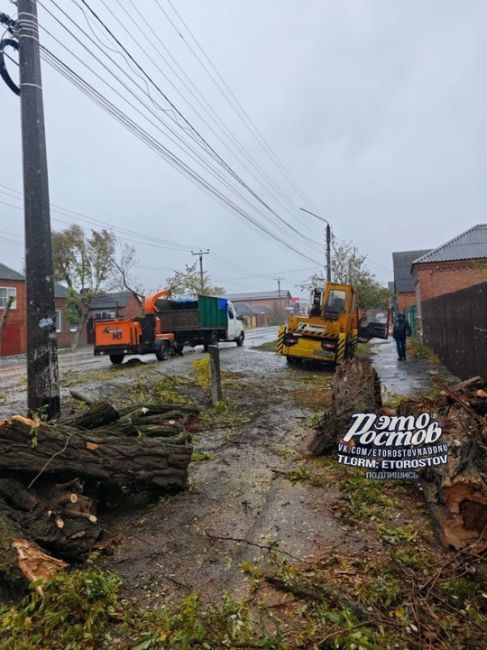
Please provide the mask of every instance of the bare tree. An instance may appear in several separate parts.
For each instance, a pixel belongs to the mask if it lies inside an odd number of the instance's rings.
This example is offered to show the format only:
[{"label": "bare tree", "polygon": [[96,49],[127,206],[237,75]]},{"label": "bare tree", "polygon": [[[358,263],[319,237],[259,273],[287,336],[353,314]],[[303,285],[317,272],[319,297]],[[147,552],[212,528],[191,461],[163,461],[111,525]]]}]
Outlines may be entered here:
[{"label": "bare tree", "polygon": [[141,307],[143,306],[144,298],[145,297],[132,274],[133,267],[136,261],[136,255],[135,248],[125,243],[120,242],[120,251],[119,256],[114,258],[114,266],[119,274],[119,286],[123,289],[130,291],[136,299]]}]

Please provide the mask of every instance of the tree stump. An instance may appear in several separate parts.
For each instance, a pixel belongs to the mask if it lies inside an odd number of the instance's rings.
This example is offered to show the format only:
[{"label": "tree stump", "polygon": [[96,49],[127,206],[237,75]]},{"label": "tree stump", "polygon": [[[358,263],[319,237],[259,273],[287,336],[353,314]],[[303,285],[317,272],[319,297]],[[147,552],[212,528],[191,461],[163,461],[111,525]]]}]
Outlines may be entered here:
[{"label": "tree stump", "polygon": [[336,450],[338,443],[350,425],[352,417],[355,413],[375,413],[382,405],[380,381],[376,372],[369,360],[354,358],[346,362],[336,370],[332,391],[332,398],[330,407],[316,427],[314,437],[307,448],[314,457],[330,453]]}]

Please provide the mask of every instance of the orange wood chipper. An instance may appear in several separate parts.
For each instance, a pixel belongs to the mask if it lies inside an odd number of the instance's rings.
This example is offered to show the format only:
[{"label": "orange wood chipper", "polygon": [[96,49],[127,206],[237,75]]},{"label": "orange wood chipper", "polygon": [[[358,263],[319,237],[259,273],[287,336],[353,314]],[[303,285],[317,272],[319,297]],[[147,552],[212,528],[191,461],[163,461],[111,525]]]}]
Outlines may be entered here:
[{"label": "orange wood chipper", "polygon": [[156,300],[170,296],[171,291],[167,289],[155,293],[145,298],[142,315],[131,319],[122,318],[94,321],[94,355],[108,355],[113,364],[121,364],[126,355],[141,355],[154,353],[159,361],[167,359],[175,338],[173,333],[163,332],[160,318],[157,313]]}]

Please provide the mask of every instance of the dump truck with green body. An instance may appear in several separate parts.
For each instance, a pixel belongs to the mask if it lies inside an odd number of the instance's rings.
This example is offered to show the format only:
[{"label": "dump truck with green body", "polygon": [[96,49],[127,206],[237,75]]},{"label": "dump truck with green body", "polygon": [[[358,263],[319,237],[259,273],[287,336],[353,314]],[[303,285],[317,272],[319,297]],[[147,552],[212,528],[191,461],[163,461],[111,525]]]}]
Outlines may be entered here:
[{"label": "dump truck with green body", "polygon": [[179,352],[186,345],[194,346],[202,344],[206,350],[208,345],[216,344],[220,341],[233,341],[240,347],[244,341],[244,330],[241,318],[237,316],[236,311],[232,303],[223,297],[200,295],[195,298],[163,299],[157,301],[156,305],[163,332],[173,333]]}]

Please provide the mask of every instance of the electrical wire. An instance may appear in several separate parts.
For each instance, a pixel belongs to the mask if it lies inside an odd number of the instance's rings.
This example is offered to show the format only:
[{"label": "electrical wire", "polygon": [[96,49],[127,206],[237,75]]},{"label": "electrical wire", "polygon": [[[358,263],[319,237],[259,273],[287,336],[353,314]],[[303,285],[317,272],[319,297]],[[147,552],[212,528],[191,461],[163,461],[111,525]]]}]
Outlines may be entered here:
[{"label": "electrical wire", "polygon": [[[91,7],[86,0],[80,0],[97,21],[106,31],[129,59],[137,68],[146,79],[171,107],[184,122],[195,136],[233,178],[240,184],[258,201],[274,215],[283,225],[288,227],[297,235],[306,239],[302,232],[296,228],[282,217],[243,180],[217,152],[209,142],[199,132],[176,106],[162,89],[157,85],[153,79],[138,62],[113,32],[100,17]],[[71,0],[75,5],[79,6],[78,0]],[[50,1],[56,4],[55,0]]]},{"label": "electrical wire", "polygon": [[[148,243],[154,245],[156,244],[161,247],[176,250],[183,252],[190,252],[194,246],[177,243],[156,237],[152,235],[147,235],[118,226],[115,226],[106,221],[87,216],[79,212],[64,208],[53,203],[49,204],[53,212],[69,217],[86,222],[91,225],[101,226],[112,230],[124,236],[132,237],[133,240],[144,240]],[[21,192],[0,183],[0,192],[12,198],[21,200],[23,198]],[[0,201],[1,203],[21,210],[23,207]]]},{"label": "electrical wire", "polygon": [[175,7],[171,0],[167,0],[169,5],[184,27],[190,36],[192,40],[218,78],[220,83],[216,80],[202,60],[186,40],[180,30],[161,5],[159,0],[154,0],[156,4],[176,31],[196,59],[202,67],[231,107],[237,114],[271,159],[281,172],[293,186],[300,196],[309,204],[313,207],[312,203],[286,169],[265,139],[241,103],[231,89],[209,57],[185,21]]},{"label": "electrical wire", "polygon": [[[99,75],[95,72],[81,59],[72,53],[74,57],[92,72],[107,85],[112,90],[126,102],[133,108],[136,110],[138,110],[132,103],[128,101],[126,97],[120,93],[111,85],[107,82]],[[44,26],[42,29],[57,42],[67,49],[68,52],[70,52],[69,48],[62,44],[62,42],[49,32]],[[241,193],[237,192],[238,196],[242,197],[245,202],[251,207],[255,209],[255,206],[248,202],[248,198],[247,200],[246,197],[243,197],[242,196]],[[142,117],[145,117],[150,123],[158,128],[158,125],[153,122],[142,113],[139,111],[138,111]],[[229,186],[227,181],[224,179],[221,181],[229,187],[229,189],[234,189]],[[123,85],[123,83],[112,71],[112,75],[114,75],[117,80]],[[65,27],[70,34],[76,38],[74,34],[68,29]],[[140,101],[140,99],[134,93],[130,93],[135,97]],[[152,111],[151,111],[153,115],[155,115],[157,119],[159,117]],[[96,56],[95,58],[98,62],[102,63]],[[130,92],[131,92],[125,85],[124,87]],[[81,41],[78,40],[80,39],[75,39],[79,41],[82,45]],[[257,211],[261,214],[262,214],[258,209]],[[147,107],[143,102],[142,103],[143,105]],[[41,49],[42,51],[42,47],[41,45]],[[106,66],[104,66],[107,70]],[[40,3],[41,5],[43,4],[41,3]],[[234,190],[233,190],[234,192],[236,191]],[[167,138],[167,133],[166,136]]]},{"label": "electrical wire", "polygon": [[101,94],[44,46],[41,46],[41,54],[46,57],[46,61],[51,65],[67,79],[81,90],[96,103],[167,161],[167,162],[234,211],[267,235],[272,239],[279,242],[296,254],[314,263],[317,262],[293,246],[286,240],[276,235],[265,226],[260,223],[242,208],[229,199],[165,147],[145,130]]},{"label": "electrical wire", "polygon": [[[181,66],[135,3],[131,3],[134,10],[145,26],[143,29],[128,11],[121,1],[117,0],[119,7],[176,77],[184,87],[187,93],[182,93],[161,68],[147,52],[140,43],[137,43],[141,50],[181,97],[226,148],[239,162],[259,185],[266,191],[294,218],[299,215],[297,211],[298,207],[281,189],[250,154],[235,136]],[[250,166],[238,156],[208,123],[198,110],[191,103],[187,97],[188,92],[209,117],[252,166]],[[102,3],[126,33],[130,33],[106,2],[101,0]],[[146,39],[148,29],[154,38]],[[171,60],[181,73],[176,70],[167,57]],[[259,175],[255,174],[253,169],[259,170]],[[263,177],[269,185],[262,182]],[[160,47],[167,55],[165,57]],[[161,46],[158,48],[155,41]]]},{"label": "electrical wire", "polygon": [[[39,3],[55,21],[63,27],[76,41],[79,44],[108,72],[118,81],[122,86],[126,90],[152,114],[156,119],[160,121],[160,117],[143,102],[138,95],[131,90],[126,85],[107,65],[102,62],[98,56],[94,54],[86,44],[82,41],[58,18],[41,2],[39,0]],[[215,172],[214,168],[209,168],[207,163],[197,154],[196,155],[199,159],[200,164],[206,167],[207,171],[209,169],[213,176],[215,176],[229,189],[234,193],[236,193],[241,200],[244,200],[248,206],[257,211],[262,217],[270,219],[250,202],[247,197],[243,197],[242,193],[237,190],[228,184],[228,181],[223,178]],[[104,81],[111,89],[133,108],[137,110],[133,105],[110,84],[105,80],[81,59],[71,52],[69,48],[52,34],[43,26],[43,30],[57,42],[63,46],[68,51],[79,61],[86,67],[96,76]],[[51,0],[51,3],[67,18],[81,31],[88,40],[99,48],[99,44],[90,37],[78,24],[75,20],[59,7],[55,0]],[[131,78],[127,73],[111,56],[105,52],[103,53],[124,75],[128,76],[129,80],[141,91],[144,92],[144,89]],[[188,146],[166,123],[162,122],[163,125],[171,131],[183,146],[187,148]],[[308,240],[306,243],[306,250],[307,250],[316,243],[312,240]],[[291,229],[301,236],[301,233],[288,224]],[[144,117],[154,126],[154,124],[146,115]],[[114,35],[115,42],[120,43],[120,42]],[[280,221],[283,221],[281,217],[275,213]],[[194,159],[194,155],[190,153],[189,156]],[[88,6],[85,0],[81,1],[87,6]],[[173,143],[173,139],[165,134]],[[74,4],[78,6],[78,3],[73,0]],[[271,222],[274,226],[276,225],[272,220]],[[160,91],[165,98],[166,95]],[[243,185],[245,188],[245,183],[242,181]],[[152,102],[154,100],[149,96]],[[159,105],[158,108],[163,109]],[[107,31],[112,34],[110,30]],[[133,56],[132,58],[129,60],[133,60]],[[175,143],[179,146],[179,143]]]}]

